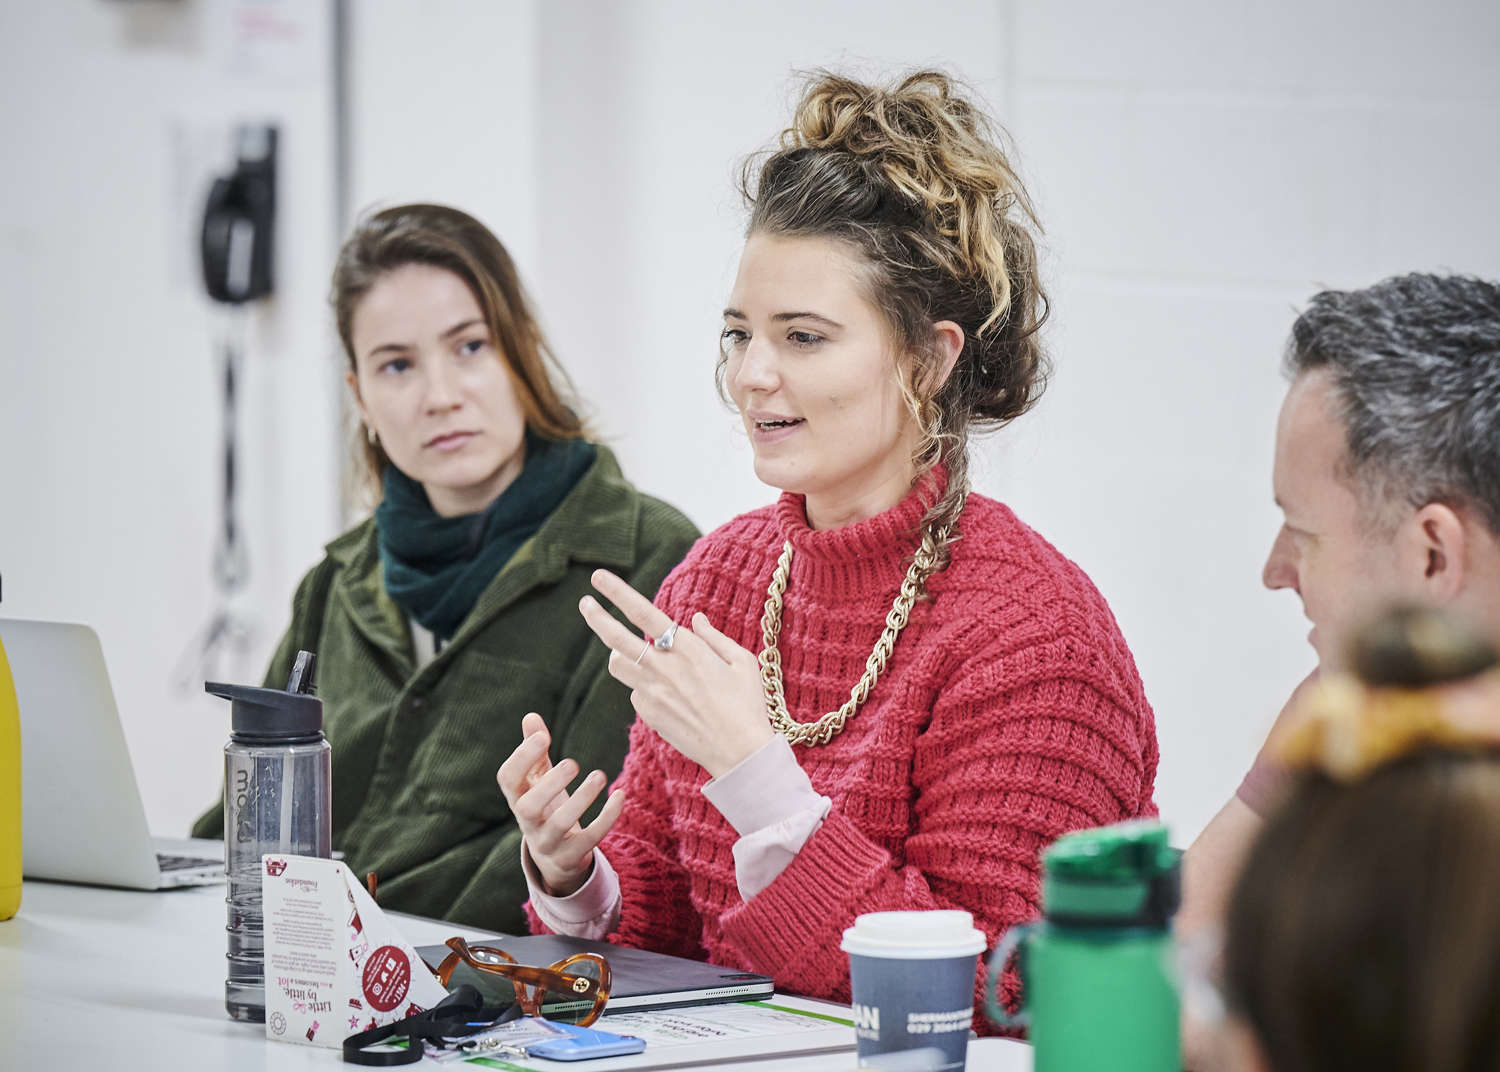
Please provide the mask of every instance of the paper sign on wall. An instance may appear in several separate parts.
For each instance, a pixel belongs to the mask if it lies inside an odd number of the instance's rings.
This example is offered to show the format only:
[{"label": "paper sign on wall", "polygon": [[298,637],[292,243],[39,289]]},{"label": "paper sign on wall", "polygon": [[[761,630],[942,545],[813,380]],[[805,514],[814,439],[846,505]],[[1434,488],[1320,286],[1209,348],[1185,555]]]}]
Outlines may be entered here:
[{"label": "paper sign on wall", "polygon": [[348,1035],[393,1022],[439,1003],[447,994],[415,952],[344,865],[336,861],[311,857],[268,855],[262,858],[265,935],[266,1034],[269,1039],[337,1048]]}]

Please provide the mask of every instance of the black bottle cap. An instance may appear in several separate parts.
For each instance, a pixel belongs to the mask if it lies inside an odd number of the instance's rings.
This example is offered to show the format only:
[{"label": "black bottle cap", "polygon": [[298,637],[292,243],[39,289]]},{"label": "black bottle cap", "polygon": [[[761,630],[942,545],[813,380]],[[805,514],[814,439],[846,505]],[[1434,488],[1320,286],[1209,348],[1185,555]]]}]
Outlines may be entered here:
[{"label": "black bottle cap", "polygon": [[309,693],[312,687],[312,653],[300,652],[288,691],[241,685],[208,682],[204,691],[232,701],[232,738],[257,743],[306,743],[322,738],[323,718],[322,701]]}]

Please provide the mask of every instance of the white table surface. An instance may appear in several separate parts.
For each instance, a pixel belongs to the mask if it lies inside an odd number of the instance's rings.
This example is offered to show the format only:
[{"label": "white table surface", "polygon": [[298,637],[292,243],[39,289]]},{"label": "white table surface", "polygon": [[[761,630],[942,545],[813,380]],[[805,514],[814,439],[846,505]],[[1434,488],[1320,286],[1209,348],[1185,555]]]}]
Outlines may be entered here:
[{"label": "white table surface", "polygon": [[[224,1012],[225,938],[224,886],[220,885],[155,892],[140,892],[27,881],[19,915],[0,925],[0,1068],[7,1070],[207,1070],[330,1070],[344,1066],[339,1051],[267,1041],[262,1026],[232,1022]],[[1022,1044],[990,1039],[970,1042],[970,1072],[1031,1072],[1030,1049]],[[853,1053],[714,1065],[715,1072],[844,1072],[857,1064]],[[456,933],[475,938],[484,932],[392,914],[398,927],[413,945],[438,944]],[[608,1072],[608,1059],[578,1063],[579,1072]],[[417,1067],[456,1067],[425,1062]]]}]

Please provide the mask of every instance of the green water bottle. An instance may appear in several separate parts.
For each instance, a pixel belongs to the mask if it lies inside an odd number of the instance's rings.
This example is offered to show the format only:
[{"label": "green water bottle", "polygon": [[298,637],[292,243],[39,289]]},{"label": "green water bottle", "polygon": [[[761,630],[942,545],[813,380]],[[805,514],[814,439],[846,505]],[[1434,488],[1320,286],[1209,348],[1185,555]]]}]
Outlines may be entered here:
[{"label": "green water bottle", "polygon": [[[1034,1072],[1176,1072],[1180,1069],[1179,1004],[1170,923],[1180,901],[1180,850],[1169,847],[1166,828],[1155,821],[1134,821],[1064,836],[1043,853],[1043,920],[1009,929],[992,956],[987,995],[989,1016],[999,1027],[1025,1027],[1034,1049]],[[1014,955],[1025,995],[1022,1008],[1012,1016],[998,1000],[999,981]]]}]

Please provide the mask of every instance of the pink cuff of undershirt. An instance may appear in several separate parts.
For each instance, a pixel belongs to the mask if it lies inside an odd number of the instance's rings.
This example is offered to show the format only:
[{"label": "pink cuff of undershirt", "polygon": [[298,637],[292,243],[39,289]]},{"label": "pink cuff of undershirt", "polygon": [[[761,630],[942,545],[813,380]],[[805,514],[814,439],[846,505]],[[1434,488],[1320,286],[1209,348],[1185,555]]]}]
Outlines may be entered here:
[{"label": "pink cuff of undershirt", "polygon": [[618,927],[621,915],[621,891],[618,876],[601,850],[596,847],[593,854],[593,870],[581,888],[565,898],[544,893],[542,881],[523,838],[521,852],[522,867],[527,883],[532,907],[543,923],[556,934],[601,941]]},{"label": "pink cuff of undershirt", "polygon": [[1243,779],[1236,793],[1240,800],[1259,817],[1265,817],[1285,788],[1288,778],[1286,769],[1269,757],[1263,748]]},{"label": "pink cuff of undershirt", "polygon": [[700,791],[741,836],[733,847],[737,884],[741,897],[747,901],[771,884],[787,868],[831,811],[832,799],[817,793],[785,738],[779,734],[723,775],[706,783]]}]

